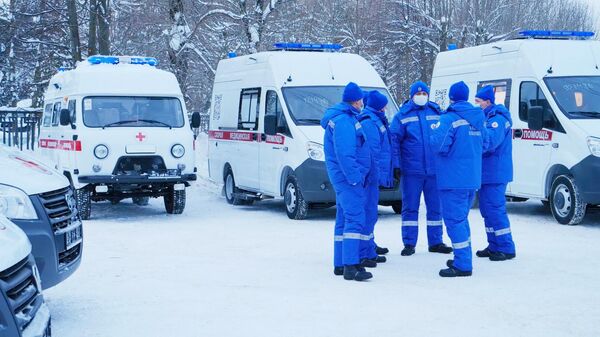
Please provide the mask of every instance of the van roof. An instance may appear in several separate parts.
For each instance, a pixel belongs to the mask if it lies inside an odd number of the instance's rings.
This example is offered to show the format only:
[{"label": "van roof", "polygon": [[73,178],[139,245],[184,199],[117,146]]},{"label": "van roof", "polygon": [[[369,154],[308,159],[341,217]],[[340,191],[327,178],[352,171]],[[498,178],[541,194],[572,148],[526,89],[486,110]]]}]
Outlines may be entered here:
[{"label": "van roof", "polygon": [[47,99],[77,94],[88,95],[137,95],[160,96],[182,96],[180,88],[176,78],[172,73],[148,65],[130,64],[97,64],[93,65],[86,61],[81,61],[74,70],[60,71],[51,78],[46,95]]},{"label": "van roof", "polygon": [[376,71],[364,58],[356,54],[323,52],[287,51],[269,51],[220,60],[214,82],[223,82],[244,79],[251,71],[267,71],[272,74],[272,78],[260,78],[255,80],[262,85],[272,85],[278,87],[345,85],[352,80],[362,86],[369,87],[386,87]]},{"label": "van roof", "polygon": [[473,47],[448,51],[438,54],[434,71],[434,77],[438,77],[485,71],[485,67],[481,63],[486,63],[493,67],[504,67],[506,72],[520,76],[532,76],[540,79],[546,76],[581,76],[600,75],[600,41],[590,40],[522,39],[497,42]]}]

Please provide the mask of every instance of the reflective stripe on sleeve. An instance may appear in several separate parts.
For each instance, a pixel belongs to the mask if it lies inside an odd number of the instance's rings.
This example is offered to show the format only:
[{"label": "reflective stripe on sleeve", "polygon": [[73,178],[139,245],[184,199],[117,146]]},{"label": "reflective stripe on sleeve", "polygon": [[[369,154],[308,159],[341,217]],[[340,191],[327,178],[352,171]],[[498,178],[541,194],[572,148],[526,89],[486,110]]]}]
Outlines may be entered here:
[{"label": "reflective stripe on sleeve", "polygon": [[469,122],[463,119],[455,121],[452,124],[453,128],[457,128],[461,126],[465,126],[469,125]]},{"label": "reflective stripe on sleeve", "polygon": [[504,229],[498,230],[494,232],[496,236],[506,235],[507,234],[511,233],[511,229],[510,228],[506,228]]},{"label": "reflective stripe on sleeve", "polygon": [[343,235],[335,235],[334,237],[334,241],[339,242],[343,241],[344,238]]},{"label": "reflective stripe on sleeve", "polygon": [[331,120],[329,120],[328,125],[329,127],[333,129],[335,127],[335,123]]},{"label": "reflective stripe on sleeve", "polygon": [[362,128],[362,124],[361,126],[360,122],[356,122],[355,125],[355,129],[358,130]]},{"label": "reflective stripe on sleeve", "polygon": [[487,233],[494,233],[494,228],[492,227],[487,227],[485,228]]},{"label": "reflective stripe on sleeve", "polygon": [[385,133],[387,130],[385,126],[386,125],[381,125],[380,128],[381,133]]}]

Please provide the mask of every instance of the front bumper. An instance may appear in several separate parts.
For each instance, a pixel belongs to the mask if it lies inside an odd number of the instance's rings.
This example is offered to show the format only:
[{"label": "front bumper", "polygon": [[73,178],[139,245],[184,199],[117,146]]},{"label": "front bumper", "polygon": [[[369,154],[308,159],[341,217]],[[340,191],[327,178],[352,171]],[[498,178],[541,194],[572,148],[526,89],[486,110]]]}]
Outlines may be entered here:
[{"label": "front bumper", "polygon": [[159,183],[164,184],[179,183],[192,181],[196,181],[197,177],[196,174],[183,174],[175,176],[160,176],[138,175],[103,175],[79,176],[78,181],[83,184],[105,184],[109,185],[116,184],[155,184]]},{"label": "front bumper", "polygon": [[584,202],[586,203],[595,205],[600,204],[600,179],[597,178],[600,173],[600,157],[597,157],[590,155],[574,166],[571,170],[580,193]]},{"label": "front bumper", "polygon": [[[328,176],[325,162],[307,159],[295,170],[295,174],[298,180],[304,199],[310,203],[330,203],[335,202],[335,192]],[[401,193],[399,185],[392,189],[380,189],[380,204],[384,205],[388,205],[401,200]]]}]

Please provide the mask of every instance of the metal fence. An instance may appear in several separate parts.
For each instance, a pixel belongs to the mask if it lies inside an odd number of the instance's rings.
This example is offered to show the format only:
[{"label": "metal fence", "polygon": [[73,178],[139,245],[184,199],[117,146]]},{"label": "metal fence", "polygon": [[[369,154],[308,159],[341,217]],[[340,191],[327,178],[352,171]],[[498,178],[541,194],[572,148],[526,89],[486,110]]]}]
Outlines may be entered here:
[{"label": "metal fence", "polygon": [[4,145],[17,147],[21,150],[25,149],[29,150],[33,150],[36,145],[40,130],[40,126],[43,112],[42,109],[24,108],[0,108],[0,128],[2,131],[2,141]]}]

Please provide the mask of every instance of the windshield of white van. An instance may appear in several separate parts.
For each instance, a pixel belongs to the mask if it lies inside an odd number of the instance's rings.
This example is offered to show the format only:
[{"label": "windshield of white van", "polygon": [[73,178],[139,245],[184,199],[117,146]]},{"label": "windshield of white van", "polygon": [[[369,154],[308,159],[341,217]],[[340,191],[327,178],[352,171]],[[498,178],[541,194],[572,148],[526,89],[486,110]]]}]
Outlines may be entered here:
[{"label": "windshield of white van", "polygon": [[547,85],[558,105],[565,115],[570,118],[600,118],[600,76],[575,76],[573,77],[551,77],[544,79]]},{"label": "windshield of white van", "polygon": [[[340,102],[344,88],[343,86],[313,86],[309,87],[289,87],[281,89],[289,112],[292,118],[297,125],[318,125],[326,109]],[[363,90],[377,90],[388,97],[389,103],[386,109],[386,114],[390,120],[397,111],[397,107],[391,98],[387,90],[383,88],[377,88],[363,87]]]},{"label": "windshield of white van", "polygon": [[181,104],[179,99],[170,97],[129,97],[115,96],[113,97],[86,97],[83,101],[83,120],[85,125],[89,127],[99,127],[103,128],[108,127],[173,127],[178,128],[184,126],[184,118]]}]

